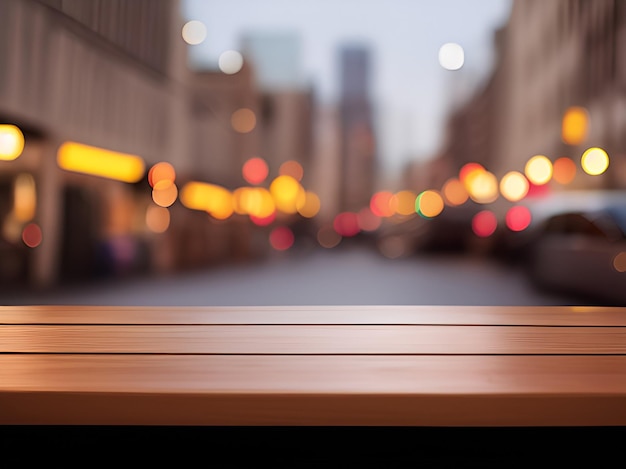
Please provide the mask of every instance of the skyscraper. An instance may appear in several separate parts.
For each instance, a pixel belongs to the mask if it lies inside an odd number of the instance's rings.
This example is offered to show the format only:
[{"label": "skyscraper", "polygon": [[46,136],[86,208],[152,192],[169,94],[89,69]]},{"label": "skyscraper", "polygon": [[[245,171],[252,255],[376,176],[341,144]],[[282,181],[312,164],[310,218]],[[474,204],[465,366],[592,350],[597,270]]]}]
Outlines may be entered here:
[{"label": "skyscraper", "polygon": [[371,58],[370,51],[365,45],[357,44],[349,44],[341,47],[339,52],[340,66],[340,113],[342,146],[341,185],[340,193],[341,197],[340,205],[343,210],[356,211],[369,204],[374,186],[376,159],[376,141],[373,123],[373,110],[369,94],[371,65]]}]

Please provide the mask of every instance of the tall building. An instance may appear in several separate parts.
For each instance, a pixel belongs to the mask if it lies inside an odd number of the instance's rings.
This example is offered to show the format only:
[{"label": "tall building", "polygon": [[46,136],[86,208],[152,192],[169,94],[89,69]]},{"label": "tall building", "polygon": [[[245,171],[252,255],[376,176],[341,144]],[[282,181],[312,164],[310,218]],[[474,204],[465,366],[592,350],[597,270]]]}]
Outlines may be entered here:
[{"label": "tall building", "polygon": [[360,44],[349,44],[341,47],[339,51],[340,81],[340,93],[339,100],[341,135],[341,171],[340,206],[342,210],[351,211],[357,211],[368,205],[373,191],[376,169],[376,138],[374,126],[373,109],[370,98],[371,56],[369,48]]},{"label": "tall building", "polygon": [[241,50],[252,71],[259,94],[259,129],[260,139],[259,146],[260,156],[267,161],[270,171],[269,178],[276,177],[282,164],[288,161],[295,161],[301,165],[304,171],[302,184],[312,184],[312,171],[314,96],[312,87],[304,78],[301,61],[302,57],[300,35],[291,32],[255,31],[243,35],[241,41]]}]

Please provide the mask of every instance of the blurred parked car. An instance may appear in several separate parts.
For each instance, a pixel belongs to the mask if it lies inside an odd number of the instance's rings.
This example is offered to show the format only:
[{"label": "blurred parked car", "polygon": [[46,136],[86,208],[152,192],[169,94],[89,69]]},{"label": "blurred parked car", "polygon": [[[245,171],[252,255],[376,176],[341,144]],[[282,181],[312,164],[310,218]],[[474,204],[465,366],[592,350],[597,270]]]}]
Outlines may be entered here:
[{"label": "blurred parked car", "polygon": [[611,202],[600,208],[577,211],[568,211],[552,215],[546,218],[538,229],[537,234],[527,246],[526,270],[532,282],[540,288],[583,296],[595,300],[600,304],[617,306],[626,304],[626,200],[619,202]]}]

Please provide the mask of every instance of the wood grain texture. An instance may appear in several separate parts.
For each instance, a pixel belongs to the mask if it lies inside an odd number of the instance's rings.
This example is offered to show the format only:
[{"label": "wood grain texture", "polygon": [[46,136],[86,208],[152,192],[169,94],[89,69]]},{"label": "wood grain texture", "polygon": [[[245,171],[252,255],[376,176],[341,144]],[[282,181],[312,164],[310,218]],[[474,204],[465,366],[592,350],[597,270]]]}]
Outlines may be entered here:
[{"label": "wood grain texture", "polygon": [[555,327],[501,326],[397,326],[335,325],[329,326],[309,325],[225,326],[221,325],[119,326],[104,325],[22,326],[0,326],[0,353],[76,353],[227,354],[500,354],[626,354],[626,327]]},{"label": "wood grain texture", "polygon": [[242,356],[2,355],[0,361],[0,424],[56,424],[209,425],[557,425],[626,425],[626,357],[437,356],[433,357]]},{"label": "wood grain texture", "polygon": [[298,426],[303,425],[428,426],[626,426],[626,309],[609,307],[343,306],[331,307],[188,307],[0,306],[0,424],[93,425],[173,425]]},{"label": "wood grain texture", "polygon": [[491,325],[626,326],[626,307],[552,306],[441,306],[292,306],[226,307],[146,307],[132,306],[128,307],[59,305],[37,306],[0,306],[0,324],[162,324],[166,325],[201,324],[258,324],[340,324],[435,325],[439,324],[456,325]]}]

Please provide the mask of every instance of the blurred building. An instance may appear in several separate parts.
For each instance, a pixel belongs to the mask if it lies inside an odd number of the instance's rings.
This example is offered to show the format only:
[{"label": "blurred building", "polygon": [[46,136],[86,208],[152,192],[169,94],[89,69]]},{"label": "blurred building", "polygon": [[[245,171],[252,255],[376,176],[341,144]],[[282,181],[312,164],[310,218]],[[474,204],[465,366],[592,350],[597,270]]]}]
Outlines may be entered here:
[{"label": "blurred building", "polygon": [[341,136],[341,149],[340,206],[343,211],[357,211],[368,205],[375,188],[375,176],[378,168],[376,157],[377,143],[374,125],[374,110],[371,102],[370,91],[371,69],[371,53],[368,47],[358,44],[346,44],[339,49],[340,82],[340,92],[339,101]]},{"label": "blurred building", "polygon": [[[0,124],[13,124],[23,131],[25,139],[23,154],[13,161],[0,161],[0,192],[5,196],[0,206],[2,264],[0,274],[2,284],[25,283],[47,287],[60,282],[139,272],[182,269],[247,255],[247,228],[236,216],[226,220],[214,220],[204,211],[189,210],[177,199],[157,205],[149,171],[156,163],[169,163],[175,170],[173,196],[185,183],[194,180],[217,183],[233,189],[241,184],[241,163],[248,157],[259,153],[258,132],[235,131],[231,119],[234,111],[244,107],[258,112],[258,101],[249,68],[235,76],[192,72],[187,65],[187,45],[180,36],[183,25],[179,0],[140,0],[129,2],[101,0],[0,0]],[[60,167],[60,150],[67,141],[110,153],[136,166],[132,179],[87,174],[83,171]],[[106,172],[115,165],[104,163]]]},{"label": "blurred building", "polygon": [[[573,0],[557,0],[549,2],[537,0],[515,0],[508,23],[495,34],[496,60],[493,72],[470,100],[458,107],[448,119],[448,133],[442,154],[456,174],[463,164],[472,161],[479,162],[500,177],[510,170],[524,171],[525,164],[533,155],[546,155],[552,162],[565,155],[579,164],[582,153],[590,146],[604,147],[611,159],[610,168],[602,175],[590,177],[580,170],[567,188],[626,188],[626,88],[626,4],[620,1],[608,0],[589,1]],[[589,116],[585,137],[575,142],[563,138],[563,117],[571,107],[584,108]]]},{"label": "blurred building", "polygon": [[253,70],[254,80],[259,92],[259,130],[261,137],[259,155],[268,162],[271,177],[276,177],[282,164],[288,161],[297,161],[304,168],[303,184],[311,181],[310,171],[313,141],[314,89],[304,78],[301,63],[301,42],[298,34],[289,32],[258,31],[245,33],[241,39],[241,51]]}]

